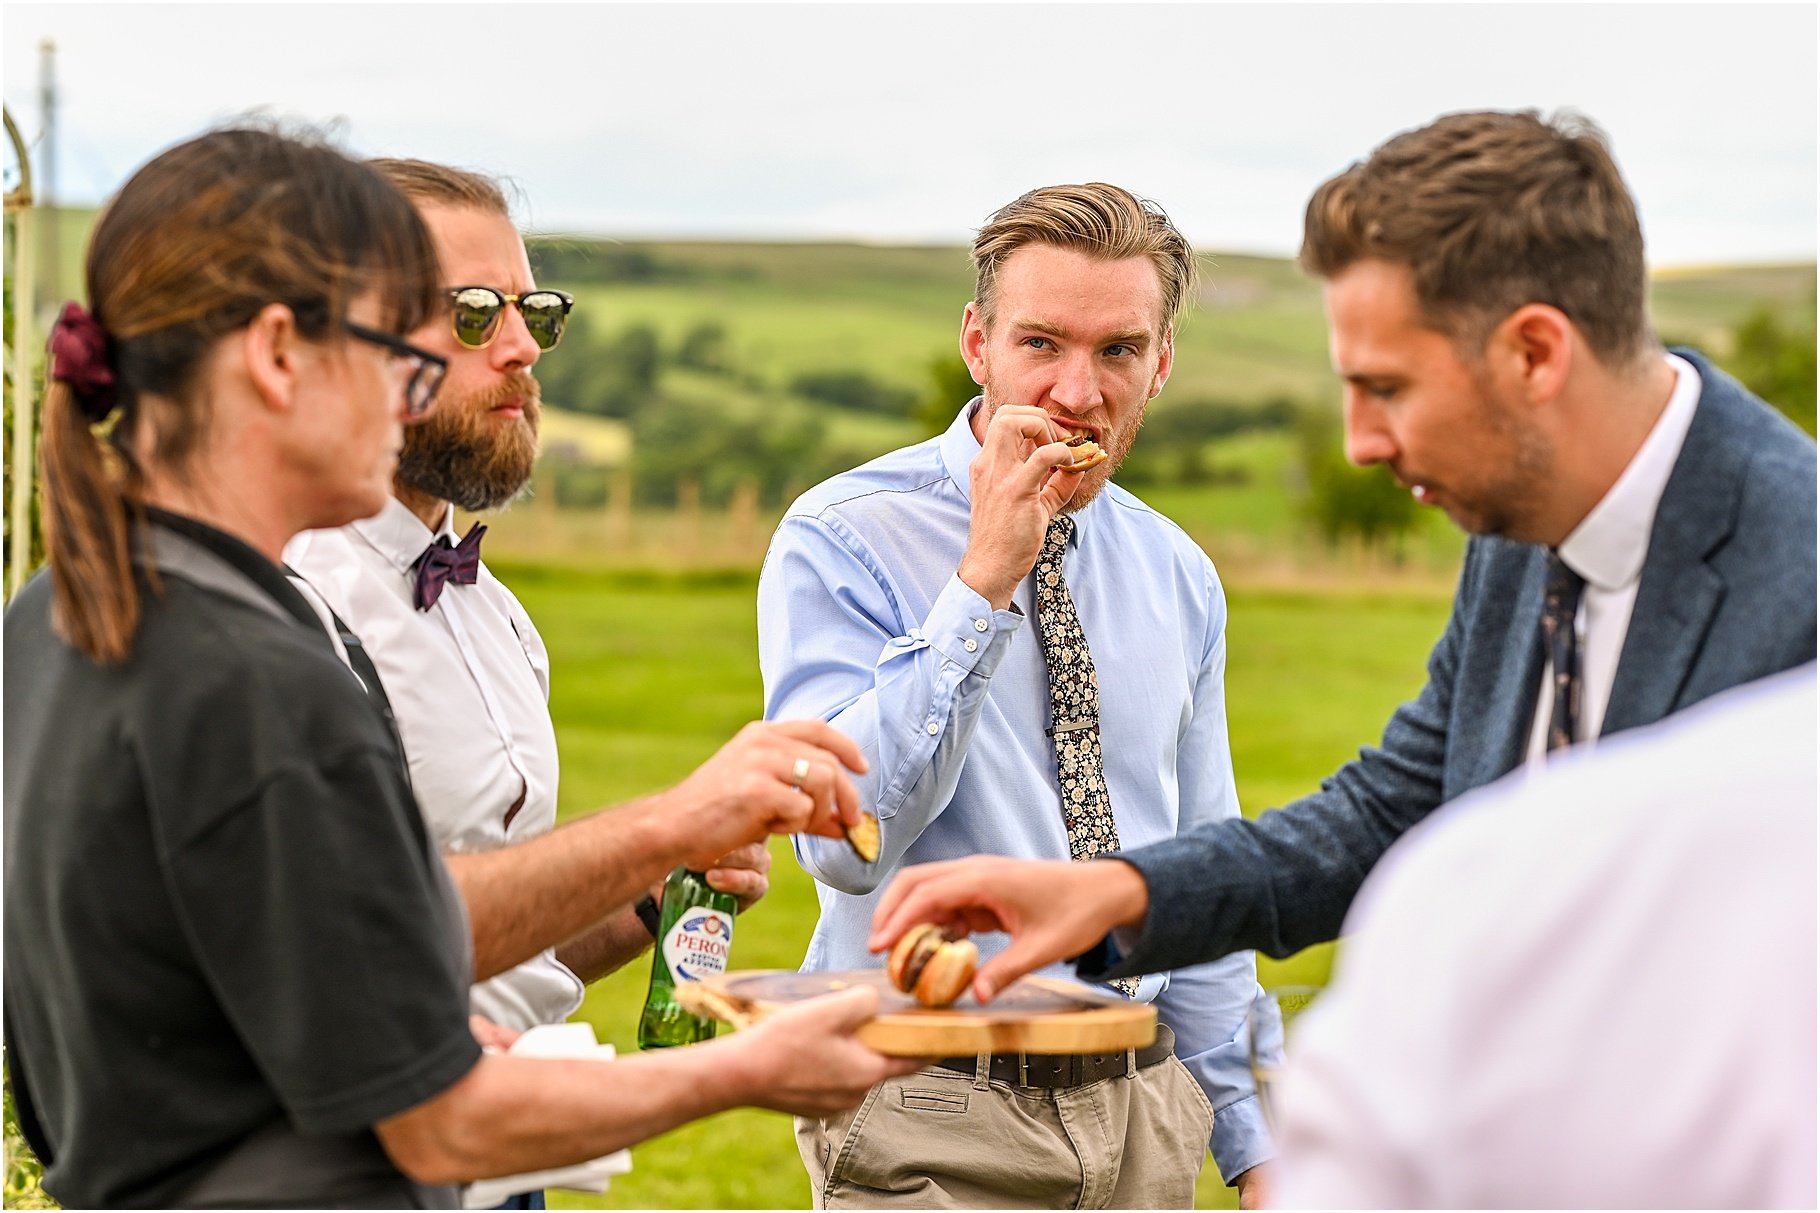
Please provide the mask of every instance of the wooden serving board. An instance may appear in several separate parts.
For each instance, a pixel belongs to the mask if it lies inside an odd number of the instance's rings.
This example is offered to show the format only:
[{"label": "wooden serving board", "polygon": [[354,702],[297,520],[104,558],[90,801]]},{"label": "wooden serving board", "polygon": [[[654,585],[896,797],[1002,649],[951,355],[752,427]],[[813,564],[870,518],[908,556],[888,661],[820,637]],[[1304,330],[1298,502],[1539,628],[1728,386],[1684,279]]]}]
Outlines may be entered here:
[{"label": "wooden serving board", "polygon": [[1154,1007],[1057,979],[1023,977],[983,1007],[969,991],[951,1007],[933,1011],[892,987],[883,970],[802,973],[794,970],[732,971],[701,983],[730,1004],[729,1021],[744,1024],[791,1004],[856,986],[870,986],[880,992],[880,1013],[856,1032],[859,1039],[883,1054],[902,1057],[951,1057],[985,1052],[1090,1053],[1146,1047],[1155,1039],[1156,1023]]}]

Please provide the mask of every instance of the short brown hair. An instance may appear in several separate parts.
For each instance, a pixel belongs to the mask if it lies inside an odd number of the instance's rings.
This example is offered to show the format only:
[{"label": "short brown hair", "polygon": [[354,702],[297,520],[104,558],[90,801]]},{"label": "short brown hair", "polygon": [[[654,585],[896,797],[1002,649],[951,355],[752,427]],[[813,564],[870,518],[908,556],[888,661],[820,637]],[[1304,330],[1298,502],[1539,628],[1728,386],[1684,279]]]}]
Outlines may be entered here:
[{"label": "short brown hair", "polygon": [[1193,250],[1159,205],[1108,183],[1048,186],[1030,191],[994,213],[977,235],[970,250],[976,273],[975,301],[985,326],[992,324],[997,272],[1018,248],[1034,243],[1074,250],[1108,262],[1142,255],[1153,261],[1162,287],[1164,325],[1172,324],[1193,291],[1197,274]]},{"label": "short brown hair", "polygon": [[[374,169],[345,155],[314,131],[248,127],[217,130],[175,146],[140,168],[102,210],[85,259],[89,309],[104,335],[118,395],[100,410],[115,419],[105,448],[89,410],[70,384],[53,377],[46,387],[40,450],[44,532],[54,592],[53,623],[69,644],[101,664],[124,662],[131,654],[140,616],[139,590],[133,574],[130,525],[140,506],[145,464],[180,470],[204,438],[209,404],[201,379],[208,356],[222,337],[244,327],[270,302],[289,305],[303,338],[316,341],[338,340],[349,304],[366,291],[377,291],[384,327],[405,332],[426,320],[438,306],[435,251],[423,223],[407,200]],[[148,450],[127,444],[149,399],[159,402]]]},{"label": "short brown hair", "polygon": [[428,202],[454,206],[466,206],[509,217],[510,205],[501,179],[483,173],[421,160],[401,158],[375,158],[367,162],[414,202]]},{"label": "short brown hair", "polygon": [[1648,316],[1643,241],[1635,206],[1600,129],[1585,117],[1564,112],[1545,122],[1536,110],[1457,113],[1397,136],[1319,188],[1308,205],[1300,263],[1308,273],[1330,279],[1358,260],[1377,259],[1409,267],[1424,321],[1475,353],[1495,324],[1526,303],[1546,303],[1568,315],[1600,360],[1617,367],[1656,345]]}]

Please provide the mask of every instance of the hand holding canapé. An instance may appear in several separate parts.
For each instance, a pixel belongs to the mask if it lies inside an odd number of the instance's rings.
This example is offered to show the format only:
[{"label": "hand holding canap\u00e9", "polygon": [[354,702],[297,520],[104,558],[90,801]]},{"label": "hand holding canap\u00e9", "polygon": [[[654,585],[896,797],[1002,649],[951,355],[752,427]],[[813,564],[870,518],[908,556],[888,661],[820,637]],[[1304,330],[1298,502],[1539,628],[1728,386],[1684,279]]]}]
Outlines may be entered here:
[{"label": "hand holding canap\u00e9", "polygon": [[685,863],[699,871],[715,866],[721,856],[774,834],[805,833],[840,839],[862,819],[859,793],[847,772],[864,773],[868,765],[853,739],[819,720],[750,723],[669,794],[689,842]]},{"label": "hand holding canap\u00e9", "polygon": [[956,575],[999,610],[1009,606],[1014,589],[1033,569],[1050,522],[1073,497],[1083,472],[1067,470],[1072,465],[1094,466],[1067,442],[1076,436],[1041,408],[1006,404],[995,411],[987,425],[981,451],[969,467],[971,516],[968,546]]},{"label": "hand holding canap\u00e9", "polygon": [[1119,860],[1072,861],[1020,860],[992,855],[908,867],[886,890],[875,912],[868,948],[875,953],[891,949],[912,927],[931,922],[955,935],[995,931],[1009,933],[1011,944],[976,970],[971,989],[982,1004],[1021,977],[1053,963],[1081,955],[1116,927],[1140,925],[1148,909],[1148,888],[1138,870]]}]

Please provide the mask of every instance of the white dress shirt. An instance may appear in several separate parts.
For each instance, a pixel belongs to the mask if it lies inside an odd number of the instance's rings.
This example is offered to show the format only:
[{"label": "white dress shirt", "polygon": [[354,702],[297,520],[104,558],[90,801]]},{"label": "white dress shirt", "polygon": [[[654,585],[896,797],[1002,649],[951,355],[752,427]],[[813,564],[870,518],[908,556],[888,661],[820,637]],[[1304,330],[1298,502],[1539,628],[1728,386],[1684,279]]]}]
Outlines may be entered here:
[{"label": "white dress shirt", "polygon": [[[285,550],[286,560],[361,639],[379,672],[404,741],[415,795],[433,838],[444,852],[483,852],[550,831],[555,823],[558,771],[556,743],[548,709],[549,659],[540,637],[518,600],[482,563],[476,585],[448,584],[429,612],[414,609],[412,566],[438,533],[454,538],[452,509],[435,534],[395,498],[377,516],[337,529],[300,534]],[[581,1004],[583,983],[547,951],[517,968],[473,987],[471,1010],[514,1030],[563,1021]]]},{"label": "white dress shirt", "polygon": [[[1678,377],[1668,402],[1637,454],[1601,500],[1557,549],[1563,562],[1587,581],[1574,621],[1580,664],[1581,702],[1575,730],[1576,743],[1598,739],[1631,618],[1656,512],[1694,416],[1702,388],[1698,371],[1684,359],[1669,353],[1665,358]],[[1532,766],[1544,760],[1553,702],[1553,658],[1546,654],[1527,758]]]},{"label": "white dress shirt", "polygon": [[1349,917],[1333,984],[1292,1029],[1281,1096],[1280,1193],[1284,1207],[1813,1208],[1816,1200],[1815,667],[1810,665],[1710,699],[1660,724],[1565,752],[1534,777],[1511,776],[1438,812],[1389,851],[1365,883]]}]

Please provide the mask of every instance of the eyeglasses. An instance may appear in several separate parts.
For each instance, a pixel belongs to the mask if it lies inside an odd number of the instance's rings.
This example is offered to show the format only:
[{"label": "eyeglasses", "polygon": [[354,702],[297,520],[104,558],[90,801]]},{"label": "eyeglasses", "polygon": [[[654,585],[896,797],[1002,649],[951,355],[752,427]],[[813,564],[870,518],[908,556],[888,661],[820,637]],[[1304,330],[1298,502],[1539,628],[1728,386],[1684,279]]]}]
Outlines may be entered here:
[{"label": "eyeglasses", "polygon": [[447,370],[447,359],[416,346],[396,336],[350,322],[343,322],[343,328],[351,336],[386,350],[395,357],[410,363],[411,372],[405,386],[406,416],[413,421],[426,415]]},{"label": "eyeglasses", "polygon": [[554,349],[560,340],[574,300],[567,292],[542,288],[522,295],[504,293],[485,285],[450,288],[448,295],[451,302],[454,336],[465,348],[486,349],[498,335],[501,319],[508,304],[516,304],[534,342],[543,351]]}]

